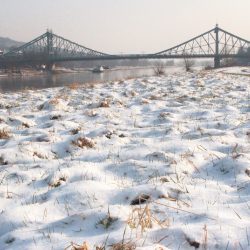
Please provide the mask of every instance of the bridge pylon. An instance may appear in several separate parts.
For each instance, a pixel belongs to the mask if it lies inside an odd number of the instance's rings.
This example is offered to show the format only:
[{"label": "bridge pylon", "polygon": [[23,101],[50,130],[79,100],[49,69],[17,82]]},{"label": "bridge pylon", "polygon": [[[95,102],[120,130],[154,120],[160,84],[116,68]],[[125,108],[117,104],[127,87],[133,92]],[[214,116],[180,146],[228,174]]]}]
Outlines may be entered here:
[{"label": "bridge pylon", "polygon": [[214,30],[215,34],[215,51],[214,64],[214,68],[219,68],[220,66],[220,61],[219,46],[219,28],[217,23],[216,26]]}]

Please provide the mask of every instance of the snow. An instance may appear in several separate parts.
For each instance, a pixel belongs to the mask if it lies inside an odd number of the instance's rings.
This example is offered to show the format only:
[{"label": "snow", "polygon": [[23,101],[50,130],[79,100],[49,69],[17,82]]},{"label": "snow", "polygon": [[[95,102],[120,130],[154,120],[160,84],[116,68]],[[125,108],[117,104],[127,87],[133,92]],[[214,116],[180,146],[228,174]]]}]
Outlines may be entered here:
[{"label": "snow", "polygon": [[[153,77],[79,86],[0,94],[0,135],[7,132],[7,137],[0,140],[0,249],[64,249],[72,243],[81,245],[85,241],[91,250],[106,243],[107,249],[112,245],[123,242],[141,249],[192,249],[199,246],[200,249],[250,249],[250,102],[250,78],[246,76],[226,74],[216,71],[203,71],[194,73],[176,73],[161,77]],[[143,204],[134,205],[140,196],[144,197]]]},{"label": "snow", "polygon": [[224,73],[231,74],[241,75],[250,76],[250,67],[229,67],[222,70],[218,70]]}]

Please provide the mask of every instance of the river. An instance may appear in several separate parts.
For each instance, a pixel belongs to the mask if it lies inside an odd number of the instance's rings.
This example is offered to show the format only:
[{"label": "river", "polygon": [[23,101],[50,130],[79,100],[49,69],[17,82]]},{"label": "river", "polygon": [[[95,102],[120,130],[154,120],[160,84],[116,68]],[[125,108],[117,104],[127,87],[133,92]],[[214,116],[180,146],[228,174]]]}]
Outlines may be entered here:
[{"label": "river", "polygon": [[[69,73],[51,74],[51,73],[40,75],[20,76],[4,77],[0,77],[0,92],[11,92],[20,91],[28,89],[38,89],[65,86],[75,83],[81,84],[88,83],[106,82],[110,81],[121,80],[129,78],[135,78],[149,76],[153,76],[155,71],[151,68],[130,68],[128,69],[117,69],[107,70],[102,73],[93,73],[90,71],[85,71],[78,73]],[[166,67],[165,73],[173,73],[183,71],[183,68],[179,67]]]}]

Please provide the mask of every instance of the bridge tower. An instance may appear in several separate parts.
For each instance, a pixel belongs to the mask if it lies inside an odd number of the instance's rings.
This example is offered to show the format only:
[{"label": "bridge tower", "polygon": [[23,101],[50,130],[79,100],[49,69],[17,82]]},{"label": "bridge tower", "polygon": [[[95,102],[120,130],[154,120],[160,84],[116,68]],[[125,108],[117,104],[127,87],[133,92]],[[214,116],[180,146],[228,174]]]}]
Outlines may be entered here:
[{"label": "bridge tower", "polygon": [[214,68],[219,68],[220,66],[220,61],[219,46],[219,28],[217,23],[216,26],[214,30],[216,38],[215,36],[215,51],[214,64]]},{"label": "bridge tower", "polygon": [[46,57],[47,55],[46,69],[49,71],[51,71],[54,65],[54,64],[51,60],[51,56],[53,56],[53,35],[52,30],[47,30],[46,34],[47,42],[47,46],[46,50],[47,48],[46,55],[47,53]]}]

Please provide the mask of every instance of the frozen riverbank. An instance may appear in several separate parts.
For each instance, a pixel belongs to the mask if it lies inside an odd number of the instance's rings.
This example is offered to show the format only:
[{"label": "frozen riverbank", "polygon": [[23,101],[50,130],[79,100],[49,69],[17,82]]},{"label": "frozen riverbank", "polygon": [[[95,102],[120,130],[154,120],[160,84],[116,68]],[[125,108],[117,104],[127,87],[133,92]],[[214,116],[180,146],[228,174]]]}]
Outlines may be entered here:
[{"label": "frozen riverbank", "polygon": [[86,240],[92,250],[106,243],[106,249],[119,249],[117,244],[126,244],[137,249],[201,249],[248,249],[250,233],[250,182],[250,77],[227,75],[212,71],[196,73],[182,73],[170,74],[165,77],[153,77],[98,84],[88,84],[84,86],[73,85],[69,87],[0,94],[0,187],[0,249],[64,249],[72,242],[80,244]]}]

